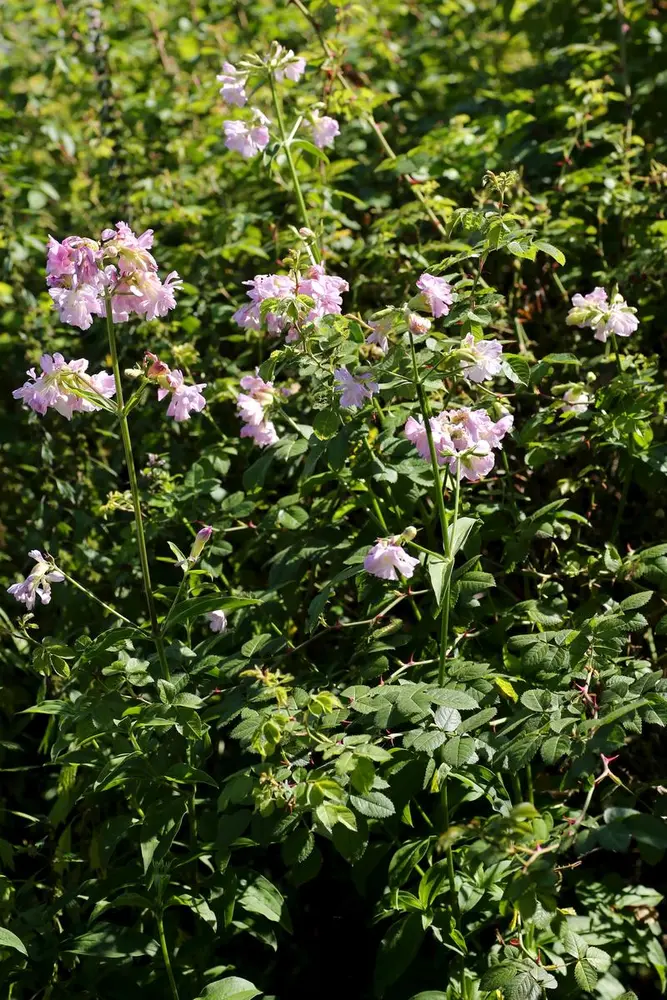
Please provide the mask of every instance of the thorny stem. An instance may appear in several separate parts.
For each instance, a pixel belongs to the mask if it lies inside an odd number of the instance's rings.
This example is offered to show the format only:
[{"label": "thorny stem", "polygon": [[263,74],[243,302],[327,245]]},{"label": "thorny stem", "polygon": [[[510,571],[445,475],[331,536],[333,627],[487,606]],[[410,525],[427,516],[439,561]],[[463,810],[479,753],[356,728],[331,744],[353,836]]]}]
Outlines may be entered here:
[{"label": "thorny stem", "polygon": [[161,912],[157,917],[158,932],[163,959],[169,982],[173,1000],[179,1000],[179,996],[173,972],[167,943],[165,935],[163,917]]},{"label": "thorny stem", "polygon": [[152,635],[154,640],[163,678],[169,680],[170,674],[163,642],[157,620],[150,575],[150,571],[143,524],[139,492],[131,440],[127,418],[125,414],[121,375],[109,292],[105,289],[106,316],[108,339],[114,377],[118,410],[118,418],[128,474],[133,504],[137,542]]},{"label": "thorny stem", "polygon": [[[269,77],[270,87],[283,149],[284,149],[299,209],[304,226],[312,230],[309,215],[292,155],[290,138],[288,138],[281,106],[275,83],[274,75],[270,72]],[[312,247],[315,258],[319,263],[321,256],[317,244],[313,243]]]},{"label": "thorny stem", "polygon": [[[427,438],[431,463],[434,479],[434,495],[441,528],[445,556],[447,560],[451,560],[451,546],[443,493],[443,485],[430,423],[430,408],[419,375],[413,336],[409,330],[410,342],[414,376],[414,382],[417,393]],[[449,613],[451,578],[451,567],[448,567],[447,579],[443,596],[441,619],[441,627],[439,657],[438,684],[442,687],[445,677],[445,667],[449,622]]]}]

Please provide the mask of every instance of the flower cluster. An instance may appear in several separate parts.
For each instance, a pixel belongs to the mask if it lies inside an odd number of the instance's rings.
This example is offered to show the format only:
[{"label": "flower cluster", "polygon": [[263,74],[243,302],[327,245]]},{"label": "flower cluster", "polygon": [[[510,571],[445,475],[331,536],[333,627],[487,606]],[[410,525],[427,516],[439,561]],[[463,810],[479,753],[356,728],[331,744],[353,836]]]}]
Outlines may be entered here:
[{"label": "flower cluster", "polygon": [[345,366],[335,370],[334,374],[335,380],[335,391],[340,393],[340,405],[344,408],[362,408],[366,400],[370,400],[374,394],[378,392],[379,385],[374,381],[371,373],[366,372],[351,374]]},{"label": "flower cluster", "polygon": [[500,374],[502,364],[502,344],[496,340],[475,340],[474,336],[468,333],[462,342],[460,351],[461,361],[461,375],[470,382],[479,383]]},{"label": "flower cluster", "polygon": [[393,581],[398,580],[398,574],[407,579],[412,577],[419,560],[407,554],[401,546],[401,542],[407,537],[414,537],[414,528],[411,536],[409,528],[404,534],[377,539],[375,544],[365,556],[363,566],[367,572],[382,579]]},{"label": "flower cluster", "polygon": [[51,599],[51,584],[65,581],[65,577],[49,557],[45,557],[39,550],[35,549],[28,553],[35,563],[30,574],[24,580],[9,587],[8,592],[19,602],[25,604],[27,610],[31,610],[35,607],[36,598],[39,597],[42,604],[48,604]]},{"label": "flower cluster", "polygon": [[206,387],[207,383],[193,384],[185,384],[182,372],[178,369],[172,370],[154,354],[147,352],[144,359],[144,376],[157,384],[157,397],[159,401],[170,395],[170,400],[166,415],[178,422],[189,420],[192,412],[201,412],[206,406],[206,400],[200,391]]},{"label": "flower cluster", "polygon": [[47,286],[62,321],[84,330],[90,328],[94,316],[105,316],[107,295],[111,301],[113,322],[126,322],[132,314],[148,320],[166,315],[176,304],[174,292],[182,285],[177,272],[170,272],[163,283],[157,274],[158,266],[150,251],[153,244],[153,230],[147,230],[138,237],[125,222],[118,222],[115,227],[103,230],[99,241],[75,236],[66,237],[61,243],[49,236],[47,247]]},{"label": "flower cluster", "polygon": [[[315,264],[308,269],[303,277],[294,278],[287,275],[259,275],[243,283],[250,288],[247,294],[250,302],[240,307],[231,318],[241,327],[260,330],[262,325],[261,303],[267,300],[279,300],[292,299],[297,295],[304,295],[313,299],[313,305],[306,318],[309,322],[313,322],[325,315],[342,313],[342,294],[349,289],[348,282],[339,277],[327,274],[323,265]],[[270,311],[265,317],[268,333],[277,334],[284,330],[290,324],[286,318]]]},{"label": "flower cluster", "polygon": [[[462,407],[458,409],[445,410],[430,419],[430,428],[438,464],[448,466],[453,473],[472,482],[476,482],[490,472],[495,463],[494,449],[502,449],[502,440],[513,424],[513,417],[506,413],[495,423],[485,410]],[[407,437],[416,447],[418,452],[423,459],[430,461],[430,453],[427,431],[422,418],[409,417],[404,428]]]},{"label": "flower cluster", "polygon": [[454,302],[451,285],[443,278],[423,272],[416,284],[435,319],[448,314],[450,305]]},{"label": "flower cluster", "polygon": [[265,411],[272,403],[276,394],[273,383],[263,381],[257,368],[255,374],[242,377],[240,381],[240,386],[243,391],[237,397],[237,411],[240,419],[244,422],[240,432],[241,438],[250,437],[261,448],[273,445],[278,441],[278,436],[273,422],[266,417]]},{"label": "flower cluster", "polygon": [[[91,375],[87,375],[88,360],[82,359],[66,362],[62,354],[56,353],[52,356],[46,353],[40,358],[41,374],[38,375],[33,367],[27,371],[29,378],[21,387],[14,390],[12,394],[15,399],[21,399],[27,407],[43,416],[51,407],[69,420],[74,412],[92,412],[102,408],[102,401],[113,396],[115,392],[115,383],[113,375],[104,371]],[[92,401],[96,398],[100,398],[100,405]]]},{"label": "flower cluster", "polygon": [[629,306],[619,293],[614,293],[610,301],[605,289],[599,286],[586,295],[575,294],[572,299],[572,306],[566,318],[567,325],[593,329],[595,339],[605,344],[610,333],[622,337],[628,337],[638,328],[639,322],[636,316],[636,308]]}]

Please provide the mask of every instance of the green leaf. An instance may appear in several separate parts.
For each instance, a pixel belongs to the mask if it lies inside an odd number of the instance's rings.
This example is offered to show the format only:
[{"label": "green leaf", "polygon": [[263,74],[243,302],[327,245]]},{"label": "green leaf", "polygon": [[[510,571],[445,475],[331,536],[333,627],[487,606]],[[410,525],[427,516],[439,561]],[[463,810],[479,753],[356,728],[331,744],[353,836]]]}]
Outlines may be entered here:
[{"label": "green leaf", "polygon": [[275,923],[280,923],[286,930],[291,931],[291,925],[284,898],[277,888],[266,878],[258,874],[245,888],[238,900],[239,905],[248,911],[263,916],[268,920]]},{"label": "green leaf", "polygon": [[526,360],[520,355],[508,354],[504,356],[504,368],[505,372],[512,381],[520,383],[524,385],[529,385],[530,381],[530,368]]},{"label": "green leaf", "polygon": [[453,736],[445,746],[442,756],[444,762],[449,764],[456,769],[469,762],[477,760],[477,755],[475,751],[475,742],[472,737],[464,736]]},{"label": "green leaf", "polygon": [[580,988],[588,992],[592,992],[597,984],[598,976],[595,970],[586,959],[581,959],[576,962],[574,968],[574,973],[575,979]]},{"label": "green leaf", "polygon": [[390,860],[388,874],[388,884],[390,888],[397,888],[407,881],[415,867],[421,860],[427,851],[429,844],[428,839],[416,842],[409,842],[401,846],[394,854]]},{"label": "green leaf", "polygon": [[532,245],[557,261],[560,265],[564,265],[566,261],[565,255],[557,248],[550,243],[542,240],[537,240]]},{"label": "green leaf", "polygon": [[622,611],[627,611],[642,607],[650,601],[654,595],[654,591],[643,591],[630,596],[621,601],[619,606]]},{"label": "green leaf", "polygon": [[262,993],[248,980],[233,976],[213,982],[206,986],[202,995],[196,1000],[251,1000]]},{"label": "green leaf", "polygon": [[331,439],[336,433],[340,425],[340,416],[338,410],[328,409],[319,411],[313,422],[313,429],[316,437],[322,440]]},{"label": "green leaf", "polygon": [[427,570],[438,608],[442,605],[449,581],[451,580],[453,564],[453,560],[450,558],[441,557],[430,554],[427,561]]},{"label": "green leaf", "polygon": [[424,937],[424,931],[420,914],[412,913],[393,923],[380,945],[378,952],[375,970],[375,994],[381,997],[389,986],[396,981],[411,964],[416,956]]},{"label": "green leaf", "polygon": [[4,928],[0,928],[0,948],[8,948],[16,950],[26,957],[28,957],[28,954],[24,944],[18,936],[12,932]]},{"label": "green leaf", "polygon": [[354,795],[350,795],[350,803],[360,814],[368,818],[375,819],[383,819],[395,814],[395,806],[389,797],[378,791],[372,791],[363,797]]}]

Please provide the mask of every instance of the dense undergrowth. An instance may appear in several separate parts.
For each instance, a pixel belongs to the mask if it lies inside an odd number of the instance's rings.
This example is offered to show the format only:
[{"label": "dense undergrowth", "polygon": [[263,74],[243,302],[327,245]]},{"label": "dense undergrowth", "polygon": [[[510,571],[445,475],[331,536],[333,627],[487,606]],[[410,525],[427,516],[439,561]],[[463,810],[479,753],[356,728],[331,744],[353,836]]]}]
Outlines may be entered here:
[{"label": "dense undergrowth", "polygon": [[[664,4],[647,2],[318,2],[5,2],[0,9],[0,359],[5,376],[0,429],[0,566],[3,584],[0,737],[0,984],[10,1000],[333,998],[419,1000],[658,997],[667,989],[663,935],[667,798],[665,758],[667,546],[663,295],[667,180]],[[47,359],[41,355],[88,360],[96,379]],[[52,248],[45,268],[47,235],[98,241]]]}]

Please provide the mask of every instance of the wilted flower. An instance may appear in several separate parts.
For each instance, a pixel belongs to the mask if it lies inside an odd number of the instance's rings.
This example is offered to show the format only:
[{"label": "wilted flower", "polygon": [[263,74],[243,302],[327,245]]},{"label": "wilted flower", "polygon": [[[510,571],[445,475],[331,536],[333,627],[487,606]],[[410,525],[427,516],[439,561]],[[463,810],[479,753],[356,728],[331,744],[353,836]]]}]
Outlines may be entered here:
[{"label": "wilted flower", "polygon": [[252,108],[253,118],[250,125],[238,120],[228,120],[223,122],[223,127],[225,134],[225,145],[228,149],[239,152],[246,158],[251,158],[266,148],[270,140],[268,127],[270,120],[258,109]]},{"label": "wilted flower", "polygon": [[411,333],[418,335],[426,334],[431,329],[432,323],[428,317],[422,317],[417,313],[411,312],[408,317],[408,327]]},{"label": "wilted flower", "polygon": [[95,397],[110,398],[115,394],[115,382],[112,374],[102,371],[91,376],[87,374],[88,362],[86,358],[65,362],[63,355],[56,352],[53,356],[44,353],[40,359],[42,373],[38,376],[34,368],[28,369],[29,380],[21,387],[12,392],[14,399],[21,399],[25,405],[41,415],[45,414],[48,408],[54,409],[69,420],[74,412],[91,412],[103,408],[103,404],[98,405],[92,401]]},{"label": "wilted flower", "polygon": [[502,362],[502,344],[496,340],[476,340],[470,332],[461,343],[461,375],[470,381],[478,383],[490,378],[500,373]]},{"label": "wilted flower", "polygon": [[424,272],[416,283],[417,287],[422,293],[434,317],[438,318],[449,313],[449,307],[453,301],[453,294],[452,289],[448,282],[443,278]]},{"label": "wilted flower", "polygon": [[615,293],[610,303],[605,289],[598,286],[588,295],[575,294],[572,299],[572,306],[565,321],[568,325],[595,330],[594,338],[603,343],[607,341],[608,335],[612,333],[622,337],[628,337],[638,328],[639,322],[636,316],[636,308],[630,307],[619,293]]},{"label": "wilted flower", "polygon": [[227,619],[223,610],[215,610],[204,615],[208,621],[211,631],[218,633],[224,632],[227,627]]},{"label": "wilted flower", "polygon": [[372,378],[372,373],[359,373],[351,374],[345,366],[335,370],[334,374],[336,382],[335,391],[341,392],[340,403],[341,407],[348,408],[361,408],[366,400],[372,399],[373,394],[377,393],[379,386]]},{"label": "wilted flower", "polygon": [[51,584],[64,581],[65,577],[61,571],[57,570],[52,559],[46,557],[38,550],[34,549],[29,552],[29,557],[35,561],[32,571],[27,578],[19,583],[13,584],[8,588],[8,592],[18,601],[25,604],[27,610],[33,610],[37,596],[43,604],[48,604],[51,599]]},{"label": "wilted flower", "polygon": [[220,93],[223,99],[228,103],[233,104],[239,107],[243,107],[247,101],[247,96],[245,90],[248,77],[247,73],[236,69],[233,64],[224,61],[222,74],[217,75],[217,80],[222,83]]},{"label": "wilted flower", "polygon": [[377,539],[376,543],[365,556],[363,565],[365,570],[371,574],[382,579],[396,581],[399,573],[407,580],[412,577],[419,560],[407,554],[401,546],[402,534],[388,538]]},{"label": "wilted flower", "polygon": [[563,394],[563,398],[562,409],[564,413],[582,413],[587,411],[590,400],[590,396],[585,390],[583,386],[573,386]]},{"label": "wilted flower", "polygon": [[337,120],[329,116],[320,116],[318,112],[314,111],[311,115],[311,125],[313,137],[313,143],[320,149],[333,146],[335,137],[340,134],[340,128]]},{"label": "wilted flower", "polygon": [[[507,413],[494,423],[485,410],[474,410],[467,407],[445,410],[429,420],[437,460],[440,465],[447,465],[455,475],[458,468],[460,478],[477,481],[492,470],[495,460],[492,450],[502,448],[502,440],[513,424],[513,417]],[[422,418],[409,417],[404,429],[407,437],[413,443],[424,460],[430,460],[427,432]]]}]

